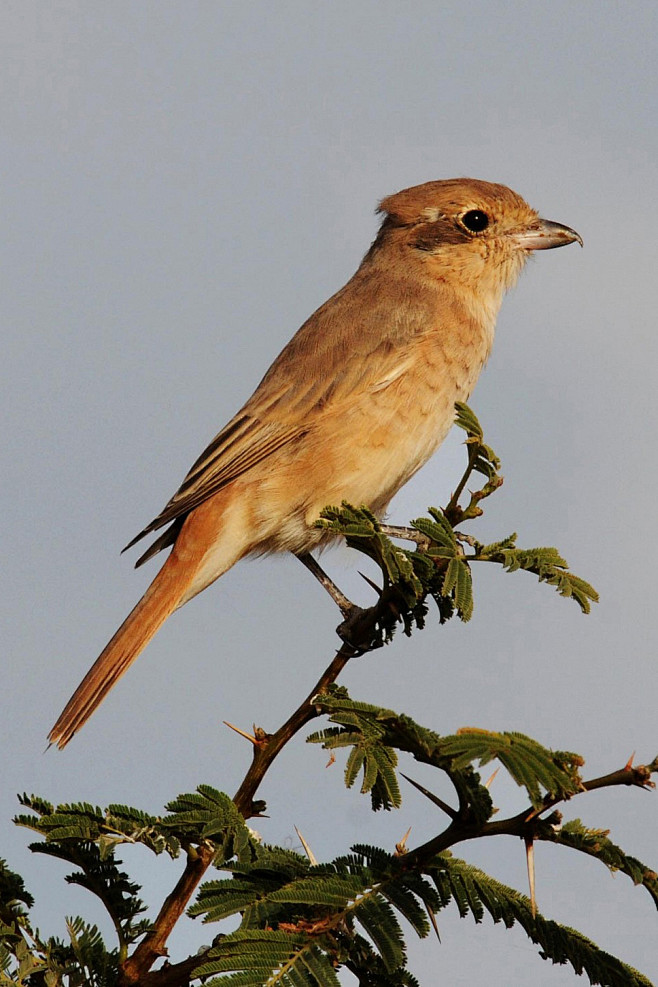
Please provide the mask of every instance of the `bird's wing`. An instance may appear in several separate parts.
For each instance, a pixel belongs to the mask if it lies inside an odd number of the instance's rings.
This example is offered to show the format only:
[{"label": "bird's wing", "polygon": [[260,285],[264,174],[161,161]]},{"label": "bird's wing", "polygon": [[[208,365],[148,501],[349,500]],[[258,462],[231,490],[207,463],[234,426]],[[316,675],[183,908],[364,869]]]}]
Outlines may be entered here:
[{"label": "bird's wing", "polygon": [[130,547],[146,535],[172,522],[179,522],[162,535],[139,561],[138,565],[174,541],[184,517],[219,490],[288,443],[301,439],[325,414],[338,414],[357,395],[367,399],[367,395],[387,386],[406,370],[409,363],[408,338],[424,328],[422,311],[407,312],[407,339],[402,338],[398,324],[391,320],[381,292],[370,290],[367,306],[361,297],[365,279],[358,275],[315,313],[291,340],[274,362],[254,393],[241,410],[217,435],[190,469],[181,486],[158,516],[125,547]]},{"label": "bird's wing", "polygon": [[[227,484],[287,443],[304,434],[305,429],[296,425],[285,425],[270,421],[263,421],[242,412],[229,422],[212,441],[193,465],[180,487],[157,517],[126,545],[124,552],[148,534],[184,516]],[[158,550],[172,543],[164,535],[162,542],[139,561],[144,561]]]}]

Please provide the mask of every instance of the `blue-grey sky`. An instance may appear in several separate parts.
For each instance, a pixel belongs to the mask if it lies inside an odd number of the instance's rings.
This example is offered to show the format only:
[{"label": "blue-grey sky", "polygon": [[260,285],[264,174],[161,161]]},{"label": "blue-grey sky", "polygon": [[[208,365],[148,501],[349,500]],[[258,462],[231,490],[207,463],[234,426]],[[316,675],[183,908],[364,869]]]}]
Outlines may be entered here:
[{"label": "blue-grey sky", "polygon": [[[655,576],[656,310],[658,7],[653,3],[574,2],[278,2],[7,0],[0,7],[0,119],[3,303],[2,411],[3,633],[1,852],[39,897],[38,922],[44,931],[62,931],[61,913],[102,917],[80,890],[62,885],[64,869],[25,850],[28,834],[11,826],[16,791],[35,791],[55,800],[126,801],[157,813],[165,800],[204,781],[232,793],[250,761],[246,744],[221,724],[278,726],[332,654],[337,613],[307,572],[289,556],[241,564],[171,620],[67,750],[43,754],[45,735],[74,687],[153,576],[155,564],[135,572],[118,550],[162,507],[205,444],[234,413],[298,325],[351,275],[376,231],[375,204],[388,193],[426,180],[464,175],[507,183],[547,217],[578,228],[586,245],[538,255],[502,308],[494,351],[471,402],[503,464],[506,481],[479,529],[487,540],[518,530],[521,545],[555,544],[602,595],[589,618],[528,575],[476,570],[476,614],[469,625],[436,626],[351,665],[342,680],[355,695],[401,710],[443,734],[465,725],[526,731],[548,745],[583,753],[590,777],[656,754]],[[412,824],[411,846],[443,825],[425,800],[410,791],[400,812],[371,817],[366,799],[343,789],[341,763],[325,771],[326,755],[299,740],[279,759],[262,789],[271,813],[259,828],[267,840],[297,845],[296,826],[324,860],[364,838],[391,847]],[[542,844],[537,850],[538,901],[545,915],[575,927],[656,979],[655,911],[647,895],[594,862]],[[521,932],[460,921],[453,910],[440,915],[441,941],[413,946],[411,968],[423,982],[567,985],[574,974],[544,964]],[[611,830],[612,839],[649,864],[657,865],[655,795],[616,789],[573,802],[564,813]],[[400,524],[445,500],[461,467],[463,452],[456,434],[393,502],[390,516]],[[526,889],[522,844],[502,840],[463,848],[463,855],[514,886]],[[180,868],[138,852],[126,858],[156,905],[169,890]],[[369,590],[353,573],[363,562],[341,548],[323,557],[340,584],[365,603]],[[172,956],[179,959],[211,934],[188,922],[172,939]],[[499,775],[492,792],[503,813],[522,808],[520,794]]]}]

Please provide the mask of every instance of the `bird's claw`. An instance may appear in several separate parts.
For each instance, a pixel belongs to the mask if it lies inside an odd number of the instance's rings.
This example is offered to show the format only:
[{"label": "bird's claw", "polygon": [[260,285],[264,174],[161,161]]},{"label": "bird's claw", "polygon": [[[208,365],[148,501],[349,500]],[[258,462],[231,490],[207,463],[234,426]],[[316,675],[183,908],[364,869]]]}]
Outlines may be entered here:
[{"label": "bird's claw", "polygon": [[377,626],[376,613],[377,608],[373,607],[365,609],[353,604],[348,608],[341,608],[344,618],[343,622],[336,628],[336,632],[343,642],[353,650],[354,658],[382,646],[383,642]]}]

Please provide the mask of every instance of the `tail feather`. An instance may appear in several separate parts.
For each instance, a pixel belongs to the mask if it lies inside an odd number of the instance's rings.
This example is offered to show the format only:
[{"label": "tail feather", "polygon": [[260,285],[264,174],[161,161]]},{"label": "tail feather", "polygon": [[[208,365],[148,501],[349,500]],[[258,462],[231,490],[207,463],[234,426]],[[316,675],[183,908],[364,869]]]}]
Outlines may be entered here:
[{"label": "tail feather", "polygon": [[145,593],[107,645],[74,693],[47,737],[51,743],[63,749],[92,714],[113,686],[136,659],[164,622],[177,607],[194,573],[185,570],[175,564],[175,556],[170,556]]}]

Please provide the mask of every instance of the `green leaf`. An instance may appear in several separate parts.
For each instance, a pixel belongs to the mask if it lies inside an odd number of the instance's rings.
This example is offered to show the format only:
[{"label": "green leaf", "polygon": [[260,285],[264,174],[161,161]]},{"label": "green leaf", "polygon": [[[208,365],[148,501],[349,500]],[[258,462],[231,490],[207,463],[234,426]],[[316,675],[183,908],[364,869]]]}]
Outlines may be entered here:
[{"label": "green leaf", "polygon": [[307,876],[310,866],[307,858],[291,851],[260,845],[255,847],[253,859],[242,858],[222,866],[233,874],[231,879],[205,882],[201,887],[196,901],[187,911],[192,918],[203,914],[205,923],[215,921],[244,910],[246,924],[256,923],[269,912],[262,904],[273,893],[293,880]]},{"label": "green leaf", "polygon": [[651,982],[636,970],[601,949],[597,945],[577,931],[547,919],[540,915],[533,916],[530,901],[523,895],[499,882],[464,861],[443,853],[425,870],[435,883],[442,902],[455,901],[462,917],[472,914],[476,922],[481,921],[485,911],[489,913],[495,923],[501,922],[509,929],[517,922],[533,942],[540,946],[540,956],[557,964],[570,964],[576,974],[586,973],[591,984],[599,984],[603,987],[652,987]]},{"label": "green leaf", "polygon": [[390,973],[403,966],[406,959],[402,930],[392,908],[386,901],[379,898],[363,901],[356,911],[355,916],[358,921],[372,941],[382,961],[387,972]]},{"label": "green leaf", "polygon": [[463,559],[453,558],[448,564],[445,575],[442,590],[442,595],[452,597],[457,611],[461,619],[466,622],[471,618],[474,604],[473,600],[471,572],[468,565]]},{"label": "green leaf", "polygon": [[554,842],[585,853],[598,859],[613,872],[623,872],[637,885],[644,886],[652,898],[658,908],[658,874],[636,858],[626,854],[623,850],[609,839],[607,830],[587,828],[579,819],[573,819],[555,831]]},{"label": "green leaf", "polygon": [[483,547],[479,554],[480,560],[499,562],[509,573],[521,569],[536,574],[541,582],[545,582],[555,587],[561,596],[574,599],[583,613],[590,613],[592,602],[598,602],[598,592],[588,583],[568,570],[568,563],[563,559],[555,548],[547,547],[524,549],[494,545]]},{"label": "green leaf", "polygon": [[[348,746],[352,747],[345,770],[346,787],[351,788],[363,767],[362,794],[371,793],[373,810],[397,808],[402,803],[396,774],[397,756],[393,748],[382,741],[386,728],[377,721],[377,714],[382,712],[379,708],[350,701],[345,703],[338,699],[337,704],[332,703],[332,721],[342,724],[343,730],[331,729],[314,733],[307,738],[308,743],[320,743],[328,750]],[[317,697],[320,705],[324,697]]]},{"label": "green leaf", "polygon": [[249,830],[232,799],[227,795],[208,785],[200,785],[194,793],[181,794],[167,805],[168,815],[161,820],[162,828],[172,834],[182,843],[192,842],[199,843],[210,840],[218,845],[218,853],[225,860],[234,855],[240,857],[250,852],[252,842]]},{"label": "green leaf", "polygon": [[[392,711],[350,699],[345,689],[332,689],[327,694],[314,697],[314,704],[329,716],[332,723],[341,724],[338,730],[334,727],[313,734],[307,738],[307,742],[322,744],[325,749],[334,750],[347,745],[351,746],[373,762],[377,773],[377,782],[372,791],[373,809],[399,807],[401,800],[396,770],[397,764],[396,749],[409,752],[418,760],[441,769],[449,775],[459,795],[462,812],[468,813],[473,822],[485,822],[493,811],[491,796],[469,764],[460,756],[464,751],[460,748],[453,754],[452,749],[445,746],[445,739],[417,724],[408,717],[400,716]],[[346,775],[346,781],[352,783],[355,774],[351,769]]]},{"label": "green leaf", "polygon": [[[205,987],[223,987],[227,985],[238,987],[297,987],[300,983],[306,987],[339,987],[339,982],[330,959],[309,935],[301,931],[290,932],[271,929],[266,931],[260,930],[238,931],[226,936],[210,950],[202,964],[194,970],[194,978],[214,978],[205,981]],[[212,975],[235,972],[237,976],[216,978]]]},{"label": "green leaf", "polygon": [[25,888],[23,878],[9,868],[6,861],[0,857],[0,921],[12,923],[17,918],[26,914],[25,906],[29,909],[34,905],[34,899]]},{"label": "green leaf", "polygon": [[443,738],[441,746],[444,754],[453,758],[452,766],[454,770],[476,761],[482,766],[495,759],[499,760],[517,784],[525,788],[533,806],[538,809],[544,803],[542,790],[551,797],[566,798],[582,790],[582,780],[578,770],[584,762],[579,755],[569,752],[553,752],[527,736],[517,732],[505,732],[499,733],[473,728],[465,728],[455,735]]}]

